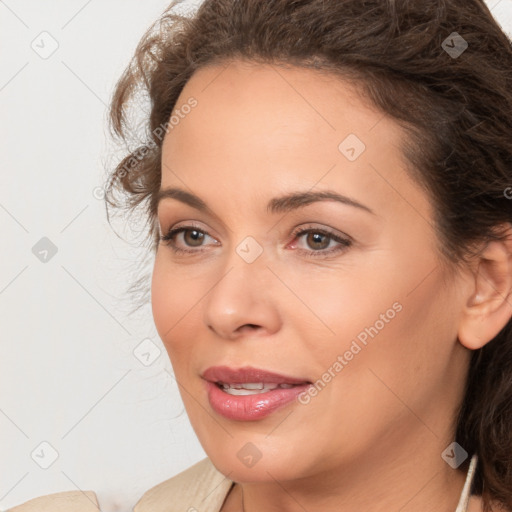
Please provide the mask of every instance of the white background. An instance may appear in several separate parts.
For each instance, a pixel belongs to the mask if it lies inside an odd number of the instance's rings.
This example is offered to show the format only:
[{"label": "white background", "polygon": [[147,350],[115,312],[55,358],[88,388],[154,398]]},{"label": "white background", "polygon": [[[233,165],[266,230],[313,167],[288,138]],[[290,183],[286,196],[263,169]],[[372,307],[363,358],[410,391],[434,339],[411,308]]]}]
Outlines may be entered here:
[{"label": "white background", "polygon": [[[129,511],[146,489],[178,473],[206,456],[187,419],[167,355],[154,327],[150,303],[136,314],[128,314],[133,305],[123,292],[138,275],[135,270],[152,271],[147,248],[137,247],[130,229],[125,229],[120,218],[113,225],[125,241],[114,234],[106,219],[104,203],[98,192],[114,159],[106,122],[106,108],[115,84],[145,30],[168,4],[167,0],[68,0],[64,1],[0,0],[0,228],[1,232],[0,299],[0,511],[37,496],[67,490],[95,490],[103,512]],[[512,0],[488,0],[488,5],[505,30],[512,35]],[[57,253],[43,263],[31,249],[45,236],[57,247]],[[132,351],[145,339],[153,354],[161,354],[147,367]],[[35,52],[49,51],[54,43],[59,48],[46,59]],[[53,448],[59,456],[46,470],[40,466],[50,462]]]}]

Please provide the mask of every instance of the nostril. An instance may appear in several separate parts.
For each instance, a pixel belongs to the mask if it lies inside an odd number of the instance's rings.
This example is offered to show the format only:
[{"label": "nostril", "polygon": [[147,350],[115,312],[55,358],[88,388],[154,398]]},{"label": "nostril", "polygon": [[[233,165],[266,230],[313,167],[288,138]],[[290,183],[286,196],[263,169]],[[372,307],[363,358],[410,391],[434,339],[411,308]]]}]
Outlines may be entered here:
[{"label": "nostril", "polygon": [[240,330],[249,329],[255,329],[259,328],[259,326],[255,324],[246,324],[241,327],[240,326]]}]

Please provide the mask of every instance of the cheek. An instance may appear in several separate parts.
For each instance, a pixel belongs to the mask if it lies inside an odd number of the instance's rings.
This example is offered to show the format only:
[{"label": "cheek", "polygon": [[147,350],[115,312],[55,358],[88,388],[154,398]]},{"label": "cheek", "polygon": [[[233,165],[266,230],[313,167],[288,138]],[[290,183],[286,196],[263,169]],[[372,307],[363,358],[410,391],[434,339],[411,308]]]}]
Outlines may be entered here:
[{"label": "cheek", "polygon": [[[445,297],[440,291],[443,284],[439,280],[433,279],[411,294],[405,292],[396,294],[400,308],[393,309],[393,313],[386,309],[390,304],[385,301],[366,318],[366,324],[361,328],[354,324],[350,338],[344,338],[343,351],[331,352],[331,361],[338,354],[343,354],[345,360],[351,359],[341,371],[334,394],[335,401],[346,402],[354,413],[370,423],[377,417],[391,419],[397,414],[402,414],[405,403],[412,411],[423,411],[432,402],[450,374],[449,366],[456,337],[455,312],[447,293]],[[384,312],[384,321],[378,317]]]},{"label": "cheek", "polygon": [[[151,292],[152,313],[156,329],[170,356],[171,356],[178,347],[174,340],[181,340],[181,334],[189,316],[193,314],[193,307],[200,299],[200,290],[194,290],[194,280],[181,278],[175,268],[167,264],[163,256],[157,254],[152,275]],[[191,327],[187,324],[188,332]]]},{"label": "cheek", "polygon": [[[319,438],[330,438],[333,452],[357,454],[370,446],[377,450],[398,444],[407,432],[421,425],[419,421],[442,396],[439,391],[445,389],[448,361],[450,357],[452,328],[450,312],[436,294],[440,283],[434,283],[412,294],[374,295],[371,302],[357,302],[358,306],[348,301],[333,327],[337,334],[329,344],[325,343],[321,352],[310,347],[310,353],[318,362],[317,378],[331,380],[324,386],[318,385],[319,392],[302,411],[305,416],[304,421],[316,424]],[[386,314],[396,296],[401,306]],[[440,419],[431,417],[432,426],[442,423]],[[330,367],[335,376],[325,375]],[[384,314],[388,321],[380,320],[380,314]],[[425,435],[432,434],[425,428]],[[337,356],[342,356],[342,364]],[[351,439],[348,447],[346,439]],[[360,309],[366,312],[362,316]]]},{"label": "cheek", "polygon": [[438,270],[429,274],[434,265],[427,261],[423,268],[417,269],[412,266],[405,271],[405,265],[375,267],[362,274],[347,270],[347,277],[330,283],[321,294],[318,289],[308,295],[309,305],[331,329],[325,336],[307,337],[308,351],[316,362],[317,378],[330,369],[336,376],[333,380],[332,389],[334,402],[345,403],[350,402],[351,408],[370,411],[383,408],[388,400],[400,403],[392,391],[410,402],[425,400],[445,377],[456,339],[457,325],[457,301]]},{"label": "cheek", "polygon": [[165,273],[162,265],[159,261],[159,255],[157,254],[153,270],[151,285],[151,297],[152,313],[155,325],[161,340],[165,342],[166,332],[173,327],[172,318],[175,309],[175,293],[169,293],[169,288],[170,282],[166,282]]}]

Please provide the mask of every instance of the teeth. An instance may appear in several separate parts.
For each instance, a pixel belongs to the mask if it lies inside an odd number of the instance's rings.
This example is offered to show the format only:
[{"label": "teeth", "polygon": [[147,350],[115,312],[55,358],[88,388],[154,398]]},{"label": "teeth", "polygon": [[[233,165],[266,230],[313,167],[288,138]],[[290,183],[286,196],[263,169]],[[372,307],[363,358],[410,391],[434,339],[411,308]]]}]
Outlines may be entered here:
[{"label": "teeth", "polygon": [[295,386],[288,384],[260,383],[241,383],[231,384],[221,383],[220,385],[225,392],[232,395],[248,395],[264,393],[278,388],[283,388],[288,389]]},{"label": "teeth", "polygon": [[257,390],[255,389],[261,390],[265,387],[263,383],[244,383],[242,384],[236,384],[234,385],[236,389],[237,389]]}]

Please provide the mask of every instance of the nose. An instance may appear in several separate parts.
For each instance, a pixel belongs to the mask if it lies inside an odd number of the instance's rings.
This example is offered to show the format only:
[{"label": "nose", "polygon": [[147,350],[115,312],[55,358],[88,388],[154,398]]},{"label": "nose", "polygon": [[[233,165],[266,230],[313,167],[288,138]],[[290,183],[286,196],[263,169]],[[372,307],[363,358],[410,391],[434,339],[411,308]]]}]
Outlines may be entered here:
[{"label": "nose", "polygon": [[251,263],[245,262],[235,254],[235,258],[230,258],[227,268],[207,295],[203,302],[205,325],[218,336],[225,339],[234,340],[244,336],[268,336],[279,330],[281,323],[278,300],[279,281],[266,265],[266,260],[262,257]]}]

